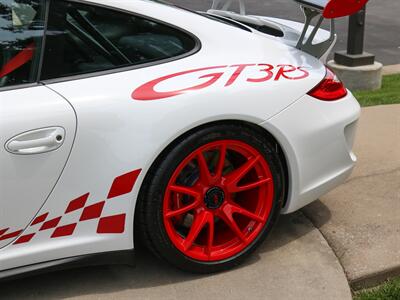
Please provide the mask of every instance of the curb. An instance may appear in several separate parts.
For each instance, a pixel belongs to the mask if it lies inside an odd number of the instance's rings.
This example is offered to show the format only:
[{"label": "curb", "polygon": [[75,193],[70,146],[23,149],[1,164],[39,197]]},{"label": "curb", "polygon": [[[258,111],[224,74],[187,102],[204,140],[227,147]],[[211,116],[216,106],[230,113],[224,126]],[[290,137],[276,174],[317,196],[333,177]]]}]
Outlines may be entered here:
[{"label": "curb", "polygon": [[397,65],[392,65],[384,66],[382,71],[382,75],[389,75],[400,74],[400,64],[395,64]]},{"label": "curb", "polygon": [[400,265],[396,266],[396,267],[369,274],[352,280],[348,278],[345,267],[344,266],[326,237],[320,229],[313,223],[312,219],[309,218],[305,212],[301,210],[301,214],[315,227],[315,229],[319,231],[321,235],[333,252],[337,259],[341,267],[350,287],[353,292],[361,290],[375,287],[385,282],[385,281],[393,279],[400,276]]},{"label": "curb", "polygon": [[393,279],[400,276],[400,264],[399,266],[389,269],[374,273],[349,281],[350,286],[353,291],[356,291],[375,287],[383,283],[388,280]]},{"label": "curb", "polygon": [[300,212],[304,217],[304,218],[308,220],[313,227],[318,231],[327,244],[330,249],[335,256],[339,265],[340,265],[342,271],[352,292],[355,290],[348,278],[346,271],[339,257],[329,242],[329,241],[322,231],[314,223],[311,218],[308,217],[307,213],[303,210],[301,208]]}]

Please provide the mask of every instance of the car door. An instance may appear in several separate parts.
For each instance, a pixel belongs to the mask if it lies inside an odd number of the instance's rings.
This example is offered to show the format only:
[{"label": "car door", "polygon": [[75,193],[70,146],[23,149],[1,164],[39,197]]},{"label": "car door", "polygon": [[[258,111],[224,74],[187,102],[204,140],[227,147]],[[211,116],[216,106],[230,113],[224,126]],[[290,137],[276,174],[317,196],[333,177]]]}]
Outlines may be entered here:
[{"label": "car door", "polygon": [[65,99],[47,87],[38,83],[43,41],[46,10],[46,1],[0,0],[0,181],[0,249],[16,239],[31,222],[45,202],[58,180],[65,166],[71,151],[76,130],[76,117],[73,109]]}]

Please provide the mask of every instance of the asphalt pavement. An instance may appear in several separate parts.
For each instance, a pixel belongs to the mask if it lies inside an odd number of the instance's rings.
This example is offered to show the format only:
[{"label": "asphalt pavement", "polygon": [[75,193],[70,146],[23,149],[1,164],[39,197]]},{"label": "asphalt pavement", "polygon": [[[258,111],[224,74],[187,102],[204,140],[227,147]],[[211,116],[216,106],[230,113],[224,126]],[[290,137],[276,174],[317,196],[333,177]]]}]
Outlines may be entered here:
[{"label": "asphalt pavement", "polygon": [[[371,0],[367,6],[366,32],[365,41],[365,51],[375,54],[377,60],[385,65],[389,65],[400,64],[400,20],[399,16],[400,10],[400,1],[396,0]],[[246,0],[247,9],[247,13],[288,19],[303,22],[304,18],[298,5],[292,0]],[[347,46],[347,38],[348,18],[339,18],[337,22],[338,41],[334,50],[345,50]],[[208,0],[203,1],[195,0],[169,0],[173,3],[191,9],[204,11],[211,7],[212,1]]]}]

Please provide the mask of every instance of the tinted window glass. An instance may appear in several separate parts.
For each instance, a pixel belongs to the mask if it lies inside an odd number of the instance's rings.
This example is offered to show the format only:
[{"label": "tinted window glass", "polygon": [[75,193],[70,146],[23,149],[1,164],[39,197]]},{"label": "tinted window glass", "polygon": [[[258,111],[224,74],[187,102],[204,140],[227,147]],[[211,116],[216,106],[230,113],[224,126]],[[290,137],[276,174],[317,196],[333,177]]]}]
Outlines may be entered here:
[{"label": "tinted window glass", "polygon": [[46,39],[45,61],[42,74],[42,79],[47,79],[113,69],[119,67],[148,63],[178,56],[192,50],[195,46],[194,40],[186,34],[178,30],[151,20],[106,8],[56,0],[51,3],[48,28]]},{"label": "tinted window glass", "polygon": [[18,1],[6,0],[0,0],[0,87],[10,86],[18,84],[28,83],[36,81],[37,73],[40,57],[40,48],[44,29],[45,1],[32,1],[22,0]]}]

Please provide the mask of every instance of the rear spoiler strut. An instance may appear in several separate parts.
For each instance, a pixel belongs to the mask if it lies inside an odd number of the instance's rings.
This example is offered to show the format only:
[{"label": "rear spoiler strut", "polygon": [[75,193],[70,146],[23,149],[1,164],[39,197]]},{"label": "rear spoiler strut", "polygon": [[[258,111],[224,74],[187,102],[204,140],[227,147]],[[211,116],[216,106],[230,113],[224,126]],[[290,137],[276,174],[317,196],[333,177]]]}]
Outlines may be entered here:
[{"label": "rear spoiler strut", "polygon": [[[304,27],[297,43],[296,48],[308,53],[320,59],[330,48],[336,39],[335,28],[335,23],[334,19],[337,18],[351,15],[359,11],[369,0],[293,0],[300,5],[305,17]],[[232,19],[241,22],[258,26],[262,25],[273,26],[273,24],[268,23],[264,20],[255,16],[246,15],[245,0],[238,0],[239,4],[239,14],[229,11],[229,9],[235,0],[213,0],[212,8],[209,13],[218,15]],[[320,42],[315,42],[314,39],[321,26],[324,19],[330,19],[330,35],[327,40]],[[312,21],[317,18],[318,18],[310,34],[309,31]]]}]

